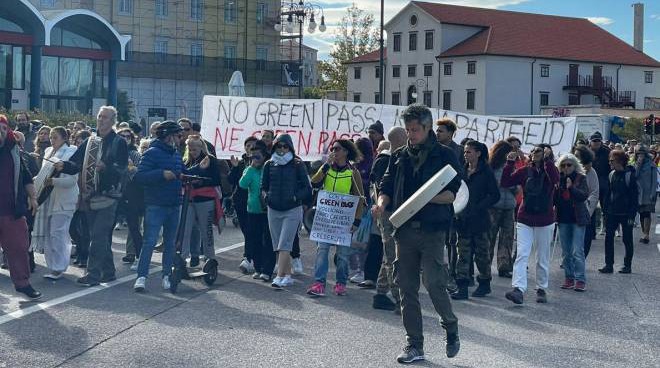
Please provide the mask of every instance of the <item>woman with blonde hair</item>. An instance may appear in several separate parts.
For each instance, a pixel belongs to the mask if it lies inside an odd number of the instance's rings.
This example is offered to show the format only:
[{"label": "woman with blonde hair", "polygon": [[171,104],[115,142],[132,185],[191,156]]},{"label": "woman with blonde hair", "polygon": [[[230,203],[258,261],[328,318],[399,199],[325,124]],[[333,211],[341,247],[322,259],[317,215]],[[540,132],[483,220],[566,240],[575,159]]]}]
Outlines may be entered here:
[{"label": "woman with blonde hair", "polygon": [[36,158],[39,168],[41,168],[46,149],[51,146],[50,136],[51,128],[45,125],[38,130],[37,135],[34,142],[34,151],[31,155]]},{"label": "woman with blonde hair", "polygon": [[560,173],[560,179],[558,188],[555,192],[554,200],[556,209],[560,240],[562,248],[563,260],[563,267],[565,275],[565,280],[561,287],[563,289],[573,289],[580,292],[586,291],[584,242],[586,228],[591,221],[586,202],[589,196],[589,189],[583,167],[574,154],[566,154],[561,156],[557,163]]}]

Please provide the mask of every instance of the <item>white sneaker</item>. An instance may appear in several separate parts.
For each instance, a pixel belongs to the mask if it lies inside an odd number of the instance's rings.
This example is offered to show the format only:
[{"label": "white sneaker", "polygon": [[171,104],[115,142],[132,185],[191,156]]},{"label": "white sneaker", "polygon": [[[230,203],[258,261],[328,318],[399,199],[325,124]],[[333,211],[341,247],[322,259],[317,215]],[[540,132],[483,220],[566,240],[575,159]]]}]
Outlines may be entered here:
[{"label": "white sneaker", "polygon": [[142,292],[145,290],[146,278],[147,277],[138,277],[134,285],[134,291],[138,292]]},{"label": "white sneaker", "polygon": [[137,258],[130,267],[130,270],[135,271],[137,271],[139,263],[139,261]]},{"label": "white sneaker", "polygon": [[285,275],[282,279],[281,277],[280,285],[281,287],[285,287],[292,286],[294,283],[294,279],[290,276],[292,275]]},{"label": "white sneaker", "polygon": [[243,274],[250,274],[254,272],[254,267],[251,261],[248,261],[247,258],[243,258],[242,262],[240,263],[239,268]]},{"label": "white sneaker", "polygon": [[364,274],[362,271],[358,271],[354,276],[350,278],[350,282],[358,284],[364,281]]},{"label": "white sneaker", "polygon": [[302,275],[304,272],[304,270],[301,258],[295,258],[293,259],[292,260],[292,264],[293,274],[296,275]]},{"label": "white sneaker", "polygon": [[168,274],[167,276],[163,276],[162,282],[162,286],[164,290],[169,290],[171,286],[171,285]]},{"label": "white sneaker", "polygon": [[62,278],[63,274],[62,272],[53,271],[53,272],[46,274],[43,277],[45,278],[53,281],[58,280],[61,278]]},{"label": "white sneaker", "polygon": [[278,288],[278,289],[282,287],[281,282],[283,278],[278,276],[274,278],[271,284],[272,287],[274,288]]}]

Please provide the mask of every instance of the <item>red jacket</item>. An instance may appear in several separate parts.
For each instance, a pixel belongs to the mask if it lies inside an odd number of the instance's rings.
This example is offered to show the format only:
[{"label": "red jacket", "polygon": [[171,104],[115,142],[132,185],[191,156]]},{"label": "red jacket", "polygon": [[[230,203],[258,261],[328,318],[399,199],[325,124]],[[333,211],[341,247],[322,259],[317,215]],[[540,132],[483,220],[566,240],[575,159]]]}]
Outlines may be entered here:
[{"label": "red jacket", "polygon": [[[552,159],[546,159],[542,168],[538,169],[534,169],[536,175],[545,174],[546,189],[548,196],[551,200],[549,202],[548,209],[545,213],[537,214],[527,214],[523,205],[519,206],[517,221],[531,227],[541,227],[553,224],[555,220],[555,213],[552,198],[554,198],[554,192],[555,188],[559,182],[560,177],[559,172]],[[522,185],[524,193],[524,187],[529,175],[528,171],[529,165],[518,169],[515,168],[515,161],[507,161],[503,171],[500,185],[503,187],[510,187],[518,185]]]}]

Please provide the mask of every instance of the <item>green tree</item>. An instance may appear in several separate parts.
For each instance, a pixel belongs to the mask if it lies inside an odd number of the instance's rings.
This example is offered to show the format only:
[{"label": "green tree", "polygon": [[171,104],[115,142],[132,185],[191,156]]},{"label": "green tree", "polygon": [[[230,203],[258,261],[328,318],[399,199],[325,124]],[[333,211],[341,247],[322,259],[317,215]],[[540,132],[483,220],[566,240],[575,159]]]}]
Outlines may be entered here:
[{"label": "green tree", "polygon": [[338,30],[336,32],[336,39],[333,49],[330,53],[330,60],[320,62],[320,70],[323,80],[321,88],[325,90],[347,91],[347,68],[345,63],[359,56],[378,49],[379,45],[379,31],[375,24],[375,18],[373,14],[368,13],[353,3],[351,7],[347,8],[346,14],[340,21]]},{"label": "green tree", "polygon": [[637,140],[641,142],[650,142],[650,137],[644,134],[644,123],[643,119],[635,118],[629,118],[625,120],[623,127],[615,126],[612,127],[612,132],[618,136],[623,140],[628,140],[633,139]]},{"label": "green tree", "polygon": [[303,98],[308,99],[321,99],[325,97],[326,95],[326,91],[325,91],[319,87],[305,87],[303,93]]},{"label": "green tree", "polygon": [[128,93],[125,91],[118,91],[117,98],[117,105],[116,107],[118,111],[118,122],[127,122],[134,119],[135,115],[135,109],[134,102],[128,98]]}]

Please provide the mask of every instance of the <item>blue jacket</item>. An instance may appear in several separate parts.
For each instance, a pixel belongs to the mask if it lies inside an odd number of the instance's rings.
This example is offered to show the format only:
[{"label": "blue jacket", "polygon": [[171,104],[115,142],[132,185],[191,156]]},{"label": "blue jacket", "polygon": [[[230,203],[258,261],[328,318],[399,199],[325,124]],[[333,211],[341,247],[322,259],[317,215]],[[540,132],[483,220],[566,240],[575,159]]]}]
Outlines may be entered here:
[{"label": "blue jacket", "polygon": [[[146,206],[151,205],[168,207],[181,205],[182,199],[182,183],[178,176],[184,171],[184,167],[181,156],[174,147],[168,145],[157,139],[150,144],[150,148],[145,152],[135,174],[134,181],[144,187],[144,201]],[[170,170],[177,176],[177,179],[169,181],[165,180],[163,173],[166,170]]]}]

